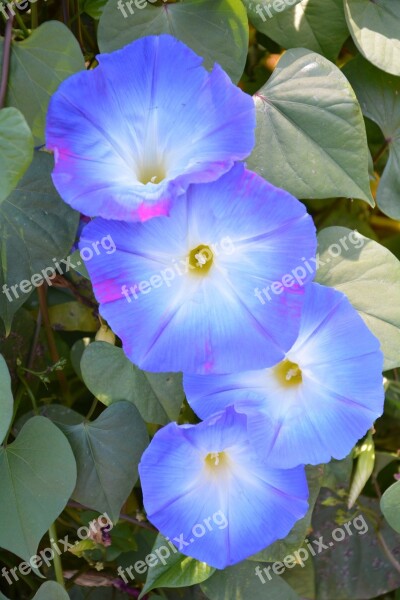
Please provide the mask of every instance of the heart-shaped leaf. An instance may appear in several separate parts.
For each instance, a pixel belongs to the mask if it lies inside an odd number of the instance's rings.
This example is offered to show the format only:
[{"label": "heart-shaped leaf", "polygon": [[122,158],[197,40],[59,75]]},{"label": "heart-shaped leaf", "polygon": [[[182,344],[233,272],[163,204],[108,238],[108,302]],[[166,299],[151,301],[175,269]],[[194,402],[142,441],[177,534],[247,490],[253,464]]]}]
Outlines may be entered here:
[{"label": "heart-shaped leaf", "polygon": [[11,192],[17,184],[19,180],[32,161],[34,144],[32,134],[22,114],[16,108],[4,108],[0,110],[0,163],[1,167],[0,174],[0,204]]},{"label": "heart-shaped leaf", "polygon": [[[391,556],[398,554],[400,538],[385,522],[381,522],[378,500],[366,497],[360,497],[358,510],[347,510],[346,499],[341,503],[336,493],[334,505],[320,503],[332,497],[332,493],[329,491],[321,496],[313,516],[313,530],[309,537],[310,543],[315,550],[314,562],[316,574],[316,599],[321,600],[363,600],[381,597],[400,586],[400,575],[391,562]],[[318,540],[323,541],[323,548],[317,546]],[[363,577],[357,577],[354,573],[363,573]],[[309,553],[306,561],[312,560]],[[377,533],[377,522],[379,522],[379,529]]]},{"label": "heart-shaped leaf", "polygon": [[268,575],[263,573],[264,564],[257,565],[246,561],[236,565],[217,572],[201,586],[203,592],[209,600],[229,600],[242,598],[247,600],[251,598],[255,599],[268,598],[268,600],[301,600],[295,591],[280,577],[271,572],[271,567]]},{"label": "heart-shaped leaf", "polygon": [[107,513],[114,522],[118,520],[121,508],[131,491],[138,478],[138,464],[144,451],[148,444],[148,436],[145,424],[135,406],[128,402],[117,402],[108,407],[94,422],[85,422],[75,425],[57,424],[67,437],[74,453],[78,469],[78,476],[76,486],[72,496],[75,500],[88,507],[102,513]]},{"label": "heart-shaped leaf", "polygon": [[76,482],[76,463],[68,441],[60,430],[49,420],[40,415],[29,420],[24,426],[15,441],[5,448],[0,447],[0,506],[0,546],[12,552],[27,561],[36,553],[38,545],[42,537],[62,511],[70,497]]},{"label": "heart-shaped leaf", "polygon": [[349,29],[356,45],[367,60],[386,72],[396,75],[400,75],[400,3],[392,0],[344,0],[346,17]]},{"label": "heart-shaped leaf", "polygon": [[[32,32],[28,38],[20,42],[13,42],[11,56],[8,90],[6,100],[7,105],[16,107],[21,111],[32,130],[36,144],[44,143],[44,126],[48,103],[52,95],[56,90],[61,82],[70,75],[85,68],[83,56],[76,38],[66,26],[56,20],[44,23]],[[0,65],[2,60],[3,41],[0,37]]]},{"label": "heart-shaped leaf", "polygon": [[276,2],[271,2],[271,0],[259,0],[258,2],[254,2],[254,0],[243,0],[247,10],[249,18],[256,29],[262,32],[262,25],[274,19],[283,12],[288,10],[290,13],[294,6],[303,1],[301,0],[279,0]]},{"label": "heart-shaped leaf", "polygon": [[47,581],[41,586],[37,592],[32,600],[69,600],[69,596],[63,587],[57,583],[53,581]]},{"label": "heart-shaped leaf", "polygon": [[81,361],[81,369],[84,382],[92,393],[102,402],[107,405],[120,400],[126,400],[135,404],[143,418],[147,422],[161,424],[165,424],[178,418],[184,395],[181,375],[176,373],[148,373],[139,369],[129,361],[121,349],[104,342],[94,342],[85,349]]},{"label": "heart-shaped leaf", "polygon": [[[219,63],[236,83],[242,77],[248,50],[248,24],[246,12],[241,0],[188,0],[184,2],[168,3],[158,6],[148,3],[142,3],[142,8],[134,7],[128,8],[126,4],[122,7],[114,0],[109,0],[104,9],[99,23],[98,34],[98,42],[101,52],[108,52],[118,49],[139,38],[150,35],[159,35],[165,33],[172,35],[191,47],[197,54],[204,58],[206,68],[211,68],[215,63]],[[205,30],[207,34],[206,44],[204,34]]]},{"label": "heart-shaped leaf", "polygon": [[48,276],[52,276],[56,273],[55,262],[65,258],[73,243],[78,224],[79,214],[73,210],[60,199],[52,183],[50,174],[53,166],[53,158],[45,152],[35,152],[34,160],[15,188],[8,197],[0,206],[0,237],[2,241],[2,250],[0,256],[0,315],[9,334],[13,315],[37,286],[43,282],[42,270],[47,269]]},{"label": "heart-shaped leaf", "polygon": [[257,29],[285,48],[305,48],[319,53],[331,60],[335,61],[342,46],[348,35],[348,30],[343,7],[343,0],[303,0],[292,9],[277,14],[272,18],[266,18],[264,22],[259,16],[255,25]]},{"label": "heart-shaped leaf", "polygon": [[400,313],[398,309],[400,302],[400,263],[394,255],[380,244],[344,227],[329,227],[321,231],[318,236],[319,246],[319,266],[315,281],[324,285],[334,287],[346,294],[352,304],[358,311],[374,335],[379,339],[385,359],[384,371],[400,366]]},{"label": "heart-shaped leaf", "polygon": [[361,57],[357,57],[346,65],[343,71],[350,82],[355,91],[364,115],[375,122],[381,129],[389,150],[389,157],[378,186],[376,200],[379,207],[384,213],[395,219],[400,219],[400,180],[399,176],[400,170],[400,77],[396,77],[379,70]]},{"label": "heart-shaped leaf", "polygon": [[380,503],[381,509],[386,519],[389,524],[396,532],[400,533],[400,481],[398,481],[395,483],[386,490],[382,496]]},{"label": "heart-shaped leaf", "polygon": [[340,196],[362,199],[373,206],[374,202],[370,191],[368,165],[369,154],[364,123],[361,111],[350,85],[340,70],[328,60],[318,54],[302,49],[294,49],[286,52],[279,61],[270,79],[254,96],[257,114],[256,146],[248,161],[249,167],[277,186],[285,189],[299,198],[328,198]]}]

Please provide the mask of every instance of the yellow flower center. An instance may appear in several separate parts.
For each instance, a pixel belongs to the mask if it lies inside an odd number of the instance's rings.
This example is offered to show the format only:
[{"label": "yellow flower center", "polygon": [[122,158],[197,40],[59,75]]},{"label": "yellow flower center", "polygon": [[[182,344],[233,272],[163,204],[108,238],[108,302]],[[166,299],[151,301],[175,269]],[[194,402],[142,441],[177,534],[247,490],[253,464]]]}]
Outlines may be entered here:
[{"label": "yellow flower center", "polygon": [[213,452],[207,454],[205,458],[205,464],[208,472],[213,473],[221,472],[221,470],[225,470],[228,463],[228,457],[225,452]]},{"label": "yellow flower center", "polygon": [[138,176],[138,180],[143,184],[152,183],[156,184],[160,182],[165,179],[166,175],[166,171],[163,165],[160,164],[153,167],[147,166],[143,166]]},{"label": "yellow flower center", "polygon": [[190,251],[189,256],[189,265],[190,273],[197,275],[204,275],[208,273],[213,263],[214,256],[211,248],[207,245],[200,245]]},{"label": "yellow flower center", "polygon": [[298,364],[286,359],[278,364],[274,369],[275,374],[281,384],[287,387],[302,384],[302,372]]}]

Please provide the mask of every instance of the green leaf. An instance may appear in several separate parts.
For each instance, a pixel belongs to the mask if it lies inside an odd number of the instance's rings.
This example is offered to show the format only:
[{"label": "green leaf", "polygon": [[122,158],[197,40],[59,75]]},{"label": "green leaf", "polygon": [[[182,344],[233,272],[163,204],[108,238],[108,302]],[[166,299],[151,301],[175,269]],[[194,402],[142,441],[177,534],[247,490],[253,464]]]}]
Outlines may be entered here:
[{"label": "green leaf", "polygon": [[83,0],[81,7],[81,11],[86,13],[94,19],[99,19],[104,9],[104,7],[108,0]]},{"label": "green leaf", "polygon": [[119,522],[112,528],[112,539],[111,537],[112,544],[106,548],[106,553],[105,557],[107,561],[112,561],[114,560],[123,553],[127,553],[138,550],[137,537],[136,533],[134,533],[134,527],[129,523],[123,522]]},{"label": "green leaf", "polygon": [[78,376],[83,382],[80,365],[81,359],[86,348],[91,342],[91,340],[88,336],[78,340],[72,345],[70,353],[70,359],[73,369]]},{"label": "green leaf", "polygon": [[377,124],[382,131],[389,150],[389,157],[378,186],[376,200],[379,207],[384,213],[395,219],[400,219],[400,82],[400,78],[383,72],[376,68],[361,57],[357,57],[346,65],[343,71],[353,87],[359,101],[363,114]]},{"label": "green leaf", "polygon": [[372,433],[370,431],[362,444],[359,450],[356,464],[350,487],[348,501],[348,507],[349,509],[353,507],[369,479],[374,469],[375,459],[375,448]]},{"label": "green leaf", "polygon": [[41,586],[36,594],[32,600],[69,600],[69,596],[63,587],[57,583],[53,581],[47,581]]},{"label": "green leaf", "polygon": [[280,15],[283,12],[289,10],[303,0],[278,0],[274,2],[270,0],[259,0],[257,3],[253,0],[243,0],[247,10],[248,16],[255,28],[262,32],[262,26],[266,23]]},{"label": "green leaf", "polygon": [[328,463],[324,465],[324,474],[321,483],[321,487],[325,487],[337,491],[339,487],[348,487],[349,485],[353,464],[353,456],[351,452],[345,459],[339,460],[333,459]]},{"label": "green leaf", "polygon": [[78,558],[82,558],[85,554],[85,552],[93,550],[95,550],[97,546],[95,542],[91,539],[86,539],[78,542],[74,544],[74,546],[68,550],[70,553],[78,557]]},{"label": "green leaf", "polygon": [[7,365],[2,355],[0,355],[0,445],[4,440],[5,436],[11,423],[13,414],[13,397],[11,387],[11,380]]},{"label": "green leaf", "polygon": [[86,279],[90,280],[90,277],[85,264],[83,260],[81,260],[80,251],[80,250],[76,249],[71,255],[71,267],[80,275]]},{"label": "green leaf", "polygon": [[386,379],[384,384],[386,393],[385,398],[385,414],[397,420],[398,418],[400,421],[400,382],[395,381]]},{"label": "green leaf", "polygon": [[148,444],[148,436],[145,424],[135,406],[128,402],[116,402],[109,407],[93,422],[85,422],[75,425],[57,424],[67,437],[74,453],[78,469],[78,478],[72,497],[85,506],[101,513],[107,513],[114,522],[118,520],[121,508],[131,491],[138,477],[138,464],[143,453]]},{"label": "green leaf", "polygon": [[380,503],[381,510],[384,515],[386,520],[389,524],[396,532],[400,533],[400,481],[397,481],[386,490],[382,496]]},{"label": "green leaf", "polygon": [[93,312],[93,309],[77,301],[71,301],[69,302],[65,302],[49,307],[49,316],[51,324],[54,329],[66,331],[73,331],[96,332],[99,327],[99,322]]},{"label": "green leaf", "polygon": [[214,63],[219,63],[235,83],[242,76],[247,56],[248,46],[248,25],[246,11],[241,0],[191,0],[158,6],[142,2],[144,8],[138,9],[135,5],[133,16],[126,7],[125,16],[115,0],[109,0],[100,19],[98,31],[98,42],[101,52],[108,52],[118,49],[139,38],[150,35],[159,35],[165,33],[172,35],[191,47],[198,55],[204,58],[206,68],[211,69]]},{"label": "green leaf", "polygon": [[[315,597],[319,600],[364,600],[380,597],[400,586],[400,575],[395,569],[382,545],[381,539],[391,553],[397,556],[400,538],[384,521],[379,525],[379,533],[377,538],[376,527],[381,517],[378,500],[363,497],[359,498],[360,510],[348,511],[344,502],[338,506],[317,506],[313,518],[313,539],[318,540],[321,536],[325,547],[318,551],[317,544],[312,544],[317,553],[314,560],[317,592]],[[340,526],[337,522],[340,514]]]},{"label": "green leaf", "polygon": [[397,1],[389,0],[344,0],[346,18],[350,32],[356,45],[365,58],[379,68],[394,75],[400,75],[400,5]]},{"label": "green leaf", "polygon": [[[0,264],[0,286],[3,290],[0,294],[0,315],[9,334],[13,315],[26,300],[28,296],[35,288],[29,280],[35,275],[36,286],[43,280],[39,275],[44,268],[54,269],[54,259],[61,260],[67,255],[74,240],[80,215],[62,202],[54,188],[50,177],[53,161],[51,156],[44,152],[35,152],[33,162],[9,197],[0,206],[0,237],[1,241]],[[16,286],[13,293],[10,286]]]},{"label": "green leaf", "polygon": [[276,186],[283,188],[300,198],[330,198],[340,196],[358,198],[374,205],[369,186],[368,161],[369,154],[362,113],[349,83],[337,67],[320,55],[303,49],[293,49],[283,55],[269,80],[255,95],[255,102],[257,115],[256,146],[248,161],[248,166]]},{"label": "green leaf", "polygon": [[291,566],[282,573],[282,577],[289,586],[303,599],[312,600],[316,600],[315,589],[315,575],[314,564],[311,556],[307,561],[302,564],[296,564],[293,568],[291,560],[286,563]]},{"label": "green leaf", "polygon": [[76,480],[76,466],[74,456],[66,438],[51,421],[40,415],[29,420],[23,427],[16,440],[5,448],[0,448],[0,504],[2,508],[0,514],[0,546],[28,561],[36,553],[38,545],[42,537],[64,508],[74,488]]},{"label": "green leaf", "polygon": [[[44,142],[44,130],[47,108],[50,98],[62,81],[72,74],[85,68],[84,61],[78,42],[69,29],[58,21],[50,21],[42,24],[24,41],[12,43],[12,48],[8,88],[6,102],[8,106],[13,106],[21,111],[31,129],[37,144]],[[0,65],[2,56],[3,42],[0,38]]]},{"label": "green leaf", "polygon": [[310,527],[314,506],[320,490],[324,472],[324,465],[313,467],[307,465],[306,471],[309,489],[309,508],[305,516],[296,523],[285,539],[276,541],[265,549],[249,558],[250,561],[270,562],[279,561],[289,554],[296,550],[303,545],[305,538]]},{"label": "green leaf", "polygon": [[396,453],[392,453],[381,451],[375,451],[375,461],[374,466],[373,473],[375,477],[387,466],[391,463],[395,461],[400,461],[400,456]]},{"label": "green leaf", "polygon": [[[321,284],[333,287],[346,294],[352,304],[357,310],[374,335],[379,339],[384,356],[384,371],[400,366],[400,314],[398,308],[400,301],[400,263],[393,254],[377,242],[371,240],[354,231],[341,227],[329,227],[321,231],[318,236],[320,265],[317,272],[316,281]],[[339,256],[332,256],[339,251]]]},{"label": "green leaf", "polygon": [[0,204],[11,192],[17,184],[19,180],[32,161],[34,144],[32,134],[22,114],[16,108],[4,108],[0,110]]},{"label": "green leaf", "polygon": [[85,349],[81,362],[81,370],[85,384],[96,397],[107,406],[121,400],[126,400],[135,404],[143,418],[147,422],[161,424],[166,424],[171,421],[177,420],[184,397],[181,375],[176,373],[151,373],[140,370],[130,362],[121,349],[104,342],[94,342]]},{"label": "green leaf", "polygon": [[[176,588],[189,586],[203,582],[217,570],[203,562],[200,562],[191,557],[185,556],[178,552],[174,553],[163,536],[159,534],[150,554],[146,557],[151,565],[155,565],[149,568],[145,585],[141,593],[140,598],[152,589],[164,587],[169,587]],[[165,548],[169,550],[171,556],[160,560],[158,552],[160,548]],[[161,553],[162,557],[166,554]]]},{"label": "green leaf", "polygon": [[335,61],[342,46],[348,35],[348,30],[343,7],[343,0],[304,0],[291,10],[279,13],[273,18],[266,19],[264,23],[258,16],[256,28],[263,33],[285,48],[306,48],[323,55],[330,60]]},{"label": "green leaf", "polygon": [[257,577],[257,569],[263,569],[265,565],[244,561],[234,566],[227,568],[222,571],[218,571],[209,579],[201,585],[201,589],[209,600],[221,600],[258,599],[265,598],[269,600],[299,600],[298,596],[290,586],[281,578],[270,571],[267,575],[262,572]]}]

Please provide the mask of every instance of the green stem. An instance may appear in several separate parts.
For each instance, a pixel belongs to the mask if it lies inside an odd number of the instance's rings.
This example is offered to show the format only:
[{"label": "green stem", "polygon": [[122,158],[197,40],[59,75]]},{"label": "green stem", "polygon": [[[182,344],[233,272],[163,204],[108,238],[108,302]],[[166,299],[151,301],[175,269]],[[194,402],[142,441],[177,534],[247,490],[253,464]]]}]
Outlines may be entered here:
[{"label": "green stem", "polygon": [[389,144],[390,140],[385,140],[384,142],[378,151],[373,158],[373,164],[375,165],[381,157],[385,152]]},{"label": "green stem", "polygon": [[36,3],[32,3],[34,4],[31,4],[31,29],[33,30],[37,28],[39,23],[38,18],[38,8]]},{"label": "green stem", "polygon": [[39,414],[39,411],[35,396],[34,395],[30,387],[23,376],[19,373],[18,372],[18,377],[20,381],[23,385],[31,401],[34,413],[37,415]]},{"label": "green stem", "polygon": [[[65,590],[65,585],[61,558],[55,549],[54,554],[54,567],[56,580]],[[50,542],[52,546],[51,539],[57,542],[58,537],[57,536],[57,532],[55,522],[49,527],[49,534]]]},{"label": "green stem", "polygon": [[3,55],[1,69],[0,92],[0,109],[4,107],[7,93],[8,80],[10,64],[11,52],[12,37],[13,17],[12,13],[8,11],[9,16],[7,21],[3,44]]},{"label": "green stem", "polygon": [[[44,284],[37,288],[40,309],[47,339],[50,353],[53,362],[55,363],[59,362],[60,358],[51,324],[47,303],[47,286]],[[70,397],[68,383],[64,372],[57,370],[56,375],[59,382],[62,394],[69,403]]]},{"label": "green stem", "polygon": [[97,398],[94,398],[93,402],[89,411],[86,416],[86,420],[90,420],[97,406],[98,400]]},{"label": "green stem", "polygon": [[7,445],[7,442],[12,429],[21,400],[26,390],[22,384],[20,384],[17,391],[14,402],[14,407],[13,414],[10,426],[4,439],[5,441],[5,445]]},{"label": "green stem", "polygon": [[15,19],[21,29],[22,30],[25,37],[25,38],[29,37],[30,33],[29,29],[26,26],[20,14],[17,12],[15,15]]},{"label": "green stem", "polygon": [[79,42],[81,49],[84,50],[84,45],[82,32],[80,8],[80,1],[78,0],[74,0],[74,16],[76,16],[77,32],[77,38]]},{"label": "green stem", "polygon": [[397,572],[400,573],[400,564],[393,555],[384,538],[381,532],[379,531],[378,530],[377,535],[378,540],[388,559],[391,563]]}]

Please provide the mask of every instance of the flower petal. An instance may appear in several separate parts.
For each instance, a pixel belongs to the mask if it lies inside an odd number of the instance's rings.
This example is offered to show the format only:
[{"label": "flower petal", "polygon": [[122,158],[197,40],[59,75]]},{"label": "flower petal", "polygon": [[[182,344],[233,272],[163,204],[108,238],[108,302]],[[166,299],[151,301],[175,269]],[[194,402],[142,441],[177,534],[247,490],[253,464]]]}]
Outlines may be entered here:
[{"label": "flower petal", "polygon": [[[145,452],[139,466],[145,505],[149,520],[185,554],[219,568],[234,564],[263,549],[277,539],[285,537],[297,520],[303,516],[307,510],[308,489],[303,467],[286,470],[271,469],[259,460],[247,437],[246,418],[230,409],[214,418],[194,426],[178,426],[172,422],[158,432]],[[205,465],[206,456],[219,450],[227,454],[229,463],[220,476],[211,476]]]},{"label": "flower petal", "polygon": [[203,60],[180,41],[168,35],[143,37],[115,53],[99,55],[99,67],[74,75],[61,84],[50,103],[46,131],[47,147],[55,152],[54,184],[65,201],[86,215],[122,220],[145,220],[158,215],[168,214],[171,201],[182,193],[191,183],[213,181],[230,169],[235,162],[248,156],[254,144],[255,110],[252,98],[233,85],[229,78],[217,64],[210,74],[201,64]]},{"label": "flower petal", "polygon": [[[316,247],[315,229],[302,204],[287,193],[268,184],[238,163],[231,171],[213,183],[192,185],[172,208],[170,217],[161,217],[141,224],[113,222],[98,219],[88,225],[81,236],[80,248],[89,247],[110,234],[117,248],[113,254],[97,253],[86,264],[102,314],[122,340],[125,353],[135,363],[148,371],[181,371],[202,373],[225,372],[274,365],[282,358],[297,337],[304,289],[300,286],[284,288],[262,304],[256,296],[255,289],[293,270],[304,255],[311,256]],[[212,249],[212,264],[209,272],[195,274],[189,259],[191,251],[202,245]]]},{"label": "flower petal", "polygon": [[384,395],[382,381],[383,356],[379,348],[379,343],[342,292],[311,283],[307,287],[299,336],[291,350],[287,354],[287,359],[301,368],[302,380],[298,385],[283,385],[276,374],[276,367],[261,370],[204,377],[184,375],[184,386],[189,403],[202,419],[233,405],[248,416],[249,431],[262,456],[267,457],[270,464],[284,469],[300,464],[316,464],[328,461],[332,458],[343,459],[382,413]]}]

